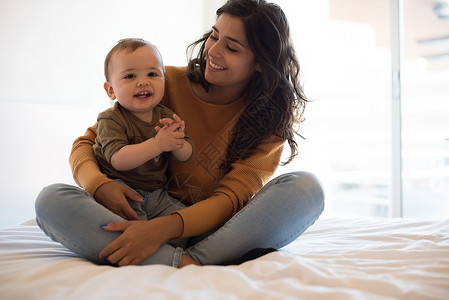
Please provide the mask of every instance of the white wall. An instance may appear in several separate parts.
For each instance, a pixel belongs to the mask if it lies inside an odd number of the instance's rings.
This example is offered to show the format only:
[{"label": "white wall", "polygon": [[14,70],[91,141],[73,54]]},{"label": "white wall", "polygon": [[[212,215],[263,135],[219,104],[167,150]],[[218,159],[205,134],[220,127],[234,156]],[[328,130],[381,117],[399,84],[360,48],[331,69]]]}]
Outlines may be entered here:
[{"label": "white wall", "polygon": [[34,217],[34,200],[43,186],[58,182],[74,184],[68,163],[68,156],[73,140],[84,133],[87,127],[94,124],[98,113],[111,104],[103,89],[103,62],[106,55],[115,42],[124,37],[140,37],[151,41],[159,48],[167,65],[186,65],[186,46],[199,37],[213,24],[216,9],[224,1],[218,0],[172,0],[168,1],[150,0],[131,0],[125,1],[103,0],[84,0],[74,1],[52,0],[0,0],[0,211],[0,227],[15,225]]},{"label": "white wall", "polygon": [[205,25],[203,0],[181,0],[161,1],[149,0],[113,1],[100,0],[96,1],[83,0],[78,1],[44,0],[1,0],[0,5],[0,35],[2,43],[0,57],[2,90],[0,92],[0,101],[60,104],[68,104],[92,106],[103,105],[106,98],[102,89],[104,57],[115,42],[124,37],[139,37],[150,40],[160,49],[167,64],[185,65],[185,49],[187,45],[202,34],[211,24]]}]

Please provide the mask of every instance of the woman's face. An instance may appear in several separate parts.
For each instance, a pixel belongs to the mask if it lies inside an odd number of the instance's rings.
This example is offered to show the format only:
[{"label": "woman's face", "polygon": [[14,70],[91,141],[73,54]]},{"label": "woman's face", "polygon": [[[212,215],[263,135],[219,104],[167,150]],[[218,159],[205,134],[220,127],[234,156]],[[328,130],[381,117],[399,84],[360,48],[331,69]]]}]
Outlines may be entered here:
[{"label": "woman's face", "polygon": [[206,64],[205,77],[208,82],[218,87],[223,87],[243,90],[248,83],[254,72],[260,70],[256,62],[253,53],[249,47],[246,36],[243,23],[240,18],[223,13],[217,20],[216,24],[212,28],[212,32],[205,44],[206,56]]}]

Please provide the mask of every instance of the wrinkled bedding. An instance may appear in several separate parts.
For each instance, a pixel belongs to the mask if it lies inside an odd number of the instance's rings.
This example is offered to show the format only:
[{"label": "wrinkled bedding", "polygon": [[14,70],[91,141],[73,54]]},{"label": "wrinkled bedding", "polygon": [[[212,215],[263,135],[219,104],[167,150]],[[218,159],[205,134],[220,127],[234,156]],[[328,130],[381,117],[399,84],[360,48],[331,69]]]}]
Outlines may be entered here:
[{"label": "wrinkled bedding", "polygon": [[59,244],[52,241],[33,223],[0,229],[0,298],[4,300],[39,299],[239,299],[436,299],[449,299],[449,220],[425,220],[390,218],[321,218],[297,240],[281,250],[237,266],[207,266],[203,267],[189,266],[179,270],[163,265],[118,267],[98,266],[76,256]]}]

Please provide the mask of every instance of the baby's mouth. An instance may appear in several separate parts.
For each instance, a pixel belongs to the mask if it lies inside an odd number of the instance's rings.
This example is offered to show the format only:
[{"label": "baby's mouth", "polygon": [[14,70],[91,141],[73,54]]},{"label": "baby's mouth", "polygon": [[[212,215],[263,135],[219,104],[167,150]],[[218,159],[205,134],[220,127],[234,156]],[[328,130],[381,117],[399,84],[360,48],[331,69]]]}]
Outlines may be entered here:
[{"label": "baby's mouth", "polygon": [[150,97],[152,94],[149,92],[140,92],[136,94],[133,96],[137,98],[144,99]]}]

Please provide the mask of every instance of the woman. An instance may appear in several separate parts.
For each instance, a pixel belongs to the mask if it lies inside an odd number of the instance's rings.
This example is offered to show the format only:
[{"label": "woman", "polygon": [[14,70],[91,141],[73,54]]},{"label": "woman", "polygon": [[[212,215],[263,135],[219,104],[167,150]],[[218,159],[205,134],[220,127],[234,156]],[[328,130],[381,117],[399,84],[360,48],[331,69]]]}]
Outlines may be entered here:
[{"label": "woman", "polygon": [[125,186],[109,179],[100,172],[92,151],[96,134],[95,127],[89,128],[85,135],[76,140],[73,146],[70,161],[75,179],[85,190],[61,184],[53,185],[44,189],[36,201],[37,220],[42,229],[51,237],[79,255],[97,263],[108,263],[120,266],[134,264],[165,264],[177,267],[193,264],[201,265],[238,263],[268,252],[260,249],[278,249],[296,239],[318,218],[324,208],[324,192],[316,179],[312,174],[297,172],[283,175],[267,183],[280,161],[283,144],[287,142],[291,150],[289,163],[297,153],[297,146],[294,140],[294,125],[300,123],[306,100],[299,82],[299,66],[290,40],[288,23],[284,14],[278,6],[261,0],[228,0],[217,12],[217,20],[211,31],[189,47],[191,56],[197,52],[197,56],[189,61],[187,68],[167,67],[166,93],[162,103],[175,111],[185,120],[189,135],[196,145],[196,156],[191,162],[183,164],[172,162],[170,166],[168,191],[181,202],[160,210],[148,208],[148,221],[139,221],[129,203],[142,202],[141,196]]}]

